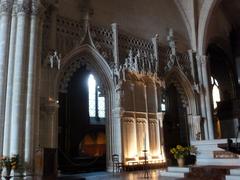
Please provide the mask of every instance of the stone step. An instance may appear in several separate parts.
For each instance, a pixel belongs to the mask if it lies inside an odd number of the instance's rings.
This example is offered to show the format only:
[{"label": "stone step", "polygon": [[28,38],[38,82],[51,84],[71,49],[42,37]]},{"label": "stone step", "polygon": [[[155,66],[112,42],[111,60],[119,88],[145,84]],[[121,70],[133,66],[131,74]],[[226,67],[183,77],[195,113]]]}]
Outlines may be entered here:
[{"label": "stone step", "polygon": [[[240,169],[230,169],[230,175],[239,175],[240,177]],[[240,179],[239,178],[239,180],[240,180]]]},{"label": "stone step", "polygon": [[181,172],[175,172],[163,171],[165,172],[160,172],[160,176],[169,177],[174,177],[181,178],[185,177],[185,173]]},{"label": "stone step", "polygon": [[240,176],[236,175],[226,175],[225,178],[227,180],[240,180]]},{"label": "stone step", "polygon": [[190,168],[188,167],[177,167],[171,166],[167,168],[167,171],[170,172],[181,172],[186,173],[190,172]]}]

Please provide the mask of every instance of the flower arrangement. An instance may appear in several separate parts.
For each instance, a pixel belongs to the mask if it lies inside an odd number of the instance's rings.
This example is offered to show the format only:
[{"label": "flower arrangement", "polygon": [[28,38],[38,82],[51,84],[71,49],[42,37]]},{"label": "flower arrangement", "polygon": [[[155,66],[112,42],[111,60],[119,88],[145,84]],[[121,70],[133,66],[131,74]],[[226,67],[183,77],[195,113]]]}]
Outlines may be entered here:
[{"label": "flower arrangement", "polygon": [[19,157],[18,155],[14,155],[11,157],[1,157],[0,160],[0,166],[1,168],[5,168],[8,170],[6,171],[11,171],[11,169],[17,169],[19,161]]},{"label": "flower arrangement", "polygon": [[189,146],[184,147],[180,145],[177,145],[175,148],[171,148],[170,151],[174,156],[175,160],[176,159],[184,158],[189,155],[192,148],[193,147]]}]

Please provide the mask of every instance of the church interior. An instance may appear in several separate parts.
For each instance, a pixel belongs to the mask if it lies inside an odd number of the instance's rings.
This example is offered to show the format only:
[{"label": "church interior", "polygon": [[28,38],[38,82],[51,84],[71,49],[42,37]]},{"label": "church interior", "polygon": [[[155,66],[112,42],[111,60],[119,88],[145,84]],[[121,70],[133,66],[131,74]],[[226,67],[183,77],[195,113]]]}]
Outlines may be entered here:
[{"label": "church interior", "polygon": [[[206,179],[224,179],[229,180],[240,179],[240,48],[240,0],[152,0],[147,2],[143,0],[121,0],[0,0],[0,177],[37,177],[41,179],[57,179],[60,175],[102,171],[114,173],[156,170],[160,170],[159,179],[166,177],[185,178],[206,177]],[[179,158],[173,148],[181,151],[180,145],[188,153]],[[184,165],[180,165],[178,160],[184,158]]]}]

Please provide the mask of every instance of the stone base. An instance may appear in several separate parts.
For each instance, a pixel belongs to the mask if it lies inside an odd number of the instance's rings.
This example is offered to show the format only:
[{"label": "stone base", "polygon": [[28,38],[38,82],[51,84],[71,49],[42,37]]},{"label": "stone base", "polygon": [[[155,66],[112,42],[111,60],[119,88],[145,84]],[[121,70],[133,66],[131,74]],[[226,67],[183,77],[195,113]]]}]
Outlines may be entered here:
[{"label": "stone base", "polygon": [[239,180],[240,178],[240,169],[239,168],[237,169],[230,169],[230,175],[226,175],[225,178],[227,180]]},{"label": "stone base", "polygon": [[161,177],[162,176],[167,177],[171,177],[182,178],[186,176],[190,171],[190,168],[188,167],[168,167],[167,170],[168,171],[160,172]]}]

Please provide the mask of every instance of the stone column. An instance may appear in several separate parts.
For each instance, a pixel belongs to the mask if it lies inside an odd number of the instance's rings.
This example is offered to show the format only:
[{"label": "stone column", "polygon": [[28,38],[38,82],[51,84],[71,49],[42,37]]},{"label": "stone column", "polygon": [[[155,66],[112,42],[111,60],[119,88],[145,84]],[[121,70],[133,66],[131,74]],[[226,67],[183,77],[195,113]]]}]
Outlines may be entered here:
[{"label": "stone column", "polygon": [[28,15],[30,7],[28,1],[21,1],[23,2],[18,2],[17,7],[17,30],[16,35],[15,58],[14,66],[13,85],[14,90],[12,94],[12,108],[11,127],[10,154],[19,154],[21,161],[24,156],[24,141],[25,127],[24,120],[25,122],[26,96],[26,92],[27,66],[28,62],[27,58],[28,52],[28,33],[29,35],[28,26]]},{"label": "stone column", "polygon": [[158,119],[158,111],[159,107],[158,107],[160,103],[157,90],[157,86],[155,82],[154,86],[155,96],[156,115],[157,121],[156,127],[157,125],[156,130],[156,139],[157,143],[156,145],[158,153],[160,154],[161,150],[161,143],[160,134],[160,130],[159,126],[160,128],[160,123]]},{"label": "stone column", "polygon": [[118,27],[117,23],[113,23],[112,25],[113,39],[113,51],[114,63],[117,69],[118,67],[119,69],[119,57],[118,42]]},{"label": "stone column", "polygon": [[48,126],[46,127],[50,128],[46,131],[49,133],[47,137],[49,137],[48,144],[47,142],[48,147],[53,148],[57,148],[58,146],[57,138],[58,134],[58,120],[56,114],[58,110],[59,106],[54,100],[49,100],[49,103],[45,106],[48,117],[47,122],[48,120]]},{"label": "stone column", "polygon": [[33,1],[32,6],[32,10],[30,20],[30,30],[29,51],[29,57],[28,72],[27,93],[27,100],[25,130],[25,154],[24,158],[25,160],[27,173],[28,173],[32,174],[34,163],[33,165],[34,155],[34,136],[32,135],[35,131],[34,126],[35,117],[36,105],[36,89],[35,82],[37,78],[37,65],[39,60],[41,60],[37,58],[39,46],[38,48],[38,40],[39,40],[38,36],[42,36],[41,35],[39,31],[39,16],[41,12],[41,4],[39,4],[35,1]]},{"label": "stone column", "polygon": [[[7,75],[8,59],[9,45],[10,25],[12,6],[12,1],[8,0],[2,0],[0,3],[0,130],[1,128],[0,137],[0,155],[2,154],[3,148],[3,139],[4,121],[6,95]],[[7,128],[6,132],[8,130],[8,126],[7,125]]]},{"label": "stone column", "polygon": [[39,148],[39,129],[40,109],[40,95],[41,77],[41,70],[42,66],[41,61],[42,45],[42,41],[43,23],[43,16],[40,17],[38,28],[39,26],[38,32],[39,36],[38,37],[38,45],[37,60],[36,77],[35,85],[36,91],[36,103],[35,101],[36,107],[35,112],[34,129],[34,142],[35,150],[38,146]]},{"label": "stone column", "polygon": [[162,159],[163,161],[167,160],[165,159],[164,144],[164,139],[163,124],[164,112],[161,112],[157,114],[157,118],[159,123],[160,139],[160,150],[162,157]]},{"label": "stone column", "polygon": [[[115,107],[112,112],[113,112],[112,117],[112,124],[111,122],[112,128],[111,126],[112,132],[112,144],[113,154],[118,154],[121,161],[122,159],[122,145],[121,128],[121,114],[123,110],[121,106],[120,107],[120,103],[116,102]],[[119,90],[115,93],[115,100],[116,100],[120,101],[121,93],[121,89],[117,89]]]},{"label": "stone column", "polygon": [[4,131],[3,150],[3,155],[5,156],[9,156],[10,154],[10,139],[11,119],[11,114],[12,100],[12,96],[13,88],[12,90],[13,81],[13,77],[15,52],[16,32],[16,27],[17,23],[16,18],[16,4],[13,5],[12,14],[11,24],[10,39],[9,50],[8,65],[7,84],[6,96],[5,115]]},{"label": "stone column", "polygon": [[144,87],[144,99],[146,107],[146,117],[147,119],[146,124],[146,128],[145,132],[146,130],[145,134],[146,142],[144,142],[146,146],[146,149],[144,150],[148,150],[148,154],[150,150],[149,147],[150,141],[149,143],[150,138],[149,137],[149,118],[148,109],[148,105],[147,90],[147,85],[143,83]]},{"label": "stone column", "polygon": [[[198,70],[199,83],[200,87],[199,91],[200,95],[200,102],[201,114],[203,118],[207,119],[206,110],[205,93],[203,81],[202,69],[201,56],[197,55],[196,57]],[[209,139],[208,128],[208,124],[205,120],[204,125],[204,135],[206,140]]]},{"label": "stone column", "polygon": [[208,76],[209,76],[207,65],[207,57],[205,56],[201,56],[201,60],[202,76],[204,91],[205,105],[206,111],[206,115],[208,127],[208,135],[210,140],[213,139],[214,139],[213,122],[212,113],[211,103],[211,99],[209,89],[209,80]]},{"label": "stone column", "polygon": [[207,58],[206,56],[202,56],[201,59],[202,69],[203,83],[205,92],[205,96],[206,109],[206,113],[208,126],[208,130],[209,140],[214,139],[214,131],[212,114],[211,99],[209,89],[209,75],[207,65]]}]

